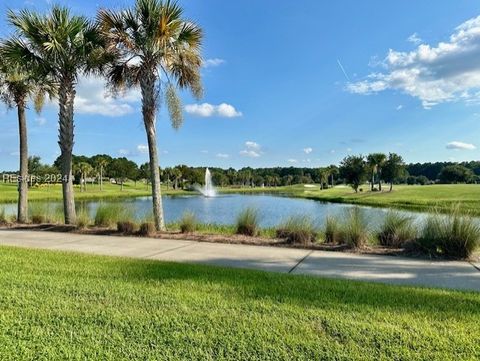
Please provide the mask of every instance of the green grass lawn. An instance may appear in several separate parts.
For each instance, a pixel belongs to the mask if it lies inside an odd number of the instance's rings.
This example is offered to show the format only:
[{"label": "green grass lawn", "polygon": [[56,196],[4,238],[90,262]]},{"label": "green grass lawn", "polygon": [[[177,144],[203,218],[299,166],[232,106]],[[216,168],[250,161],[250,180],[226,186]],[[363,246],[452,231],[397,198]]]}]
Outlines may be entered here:
[{"label": "green grass lawn", "polygon": [[196,360],[382,360],[465,360],[480,359],[480,294],[324,279],[212,267],[82,255],[76,254],[0,247],[0,360],[28,359],[155,360],[173,359]]},{"label": "green grass lawn", "polygon": [[[121,198],[146,196],[151,195],[151,186],[140,182],[126,182],[122,191],[120,185],[114,184],[104,183],[103,191],[100,191],[99,184],[87,185],[87,192],[81,192],[78,185],[74,185],[75,195],[75,199],[81,200],[96,199]],[[31,187],[29,190],[29,199],[33,201],[42,200],[62,200],[62,189],[60,184],[53,185],[44,185]],[[17,202],[18,194],[16,184],[0,183],[0,203]],[[171,189],[162,188],[163,194],[184,194],[184,191],[175,191]]]},{"label": "green grass lawn", "polygon": [[417,210],[428,210],[433,207],[437,207],[441,211],[448,211],[453,206],[458,205],[463,212],[470,212],[476,215],[480,215],[480,185],[470,184],[453,184],[451,185],[438,185],[418,186],[398,185],[394,187],[392,192],[388,192],[388,187],[382,192],[370,192],[367,184],[363,186],[364,192],[354,193],[351,188],[344,186],[338,186],[334,188],[324,190],[304,188],[303,186],[293,186],[288,192],[295,196],[327,201],[360,204],[365,205],[385,207],[393,207]]}]

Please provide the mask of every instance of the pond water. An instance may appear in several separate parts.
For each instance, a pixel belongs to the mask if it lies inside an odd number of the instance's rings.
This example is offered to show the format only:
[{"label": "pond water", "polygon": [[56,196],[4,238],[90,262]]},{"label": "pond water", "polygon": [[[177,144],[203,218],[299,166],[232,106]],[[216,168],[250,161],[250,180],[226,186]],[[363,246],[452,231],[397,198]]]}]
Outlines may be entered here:
[{"label": "pond water", "polygon": [[[329,203],[312,200],[284,197],[276,195],[260,194],[255,195],[234,194],[230,195],[222,195],[210,198],[201,196],[177,196],[173,197],[167,196],[163,197],[163,204],[167,223],[178,220],[186,210],[193,212],[202,223],[233,224],[238,214],[247,207],[252,207],[258,210],[261,218],[261,227],[271,227],[279,224],[288,217],[292,215],[307,215],[314,219],[318,225],[322,225],[327,216],[344,217],[352,207],[358,207],[373,226],[380,224],[387,213],[389,209],[349,205],[350,204]],[[146,219],[151,213],[151,197],[130,198],[132,199],[98,201],[77,201],[77,207],[85,207],[93,218],[99,205],[103,203],[117,203],[132,210],[138,220]],[[399,211],[404,214],[410,215],[420,222],[425,219],[426,213]],[[12,204],[5,206],[7,213],[15,214],[16,205]],[[47,202],[50,207],[61,207],[61,202]]]}]

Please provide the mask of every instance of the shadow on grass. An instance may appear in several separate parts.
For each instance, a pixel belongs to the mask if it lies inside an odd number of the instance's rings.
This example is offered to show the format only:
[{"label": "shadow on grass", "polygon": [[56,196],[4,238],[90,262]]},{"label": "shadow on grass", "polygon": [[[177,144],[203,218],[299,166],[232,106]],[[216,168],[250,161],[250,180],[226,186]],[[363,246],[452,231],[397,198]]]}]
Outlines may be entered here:
[{"label": "shadow on grass", "polygon": [[[126,278],[134,282],[141,281],[151,282],[186,281],[193,281],[199,285],[214,284],[225,286],[225,297],[233,296],[243,299],[261,300],[266,299],[280,303],[287,303],[306,308],[314,307],[335,307],[352,309],[365,307],[388,310],[394,312],[425,312],[447,318],[456,318],[461,314],[474,315],[478,316],[480,312],[480,294],[478,293],[393,285],[388,285],[377,283],[319,278],[308,276],[284,274],[209,266],[148,261],[128,261],[123,266],[123,273]],[[223,261],[216,258],[216,262]]]}]

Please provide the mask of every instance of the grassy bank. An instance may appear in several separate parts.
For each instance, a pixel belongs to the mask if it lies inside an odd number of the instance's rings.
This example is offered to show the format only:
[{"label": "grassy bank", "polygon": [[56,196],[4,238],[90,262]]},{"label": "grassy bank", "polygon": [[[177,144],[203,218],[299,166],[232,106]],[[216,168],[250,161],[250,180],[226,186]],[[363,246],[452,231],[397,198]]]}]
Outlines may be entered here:
[{"label": "grassy bank", "polygon": [[2,312],[0,327],[0,360],[25,359],[141,359],[240,360],[302,360],[323,359],[376,360],[380,359],[425,360],[477,359],[480,355],[480,294],[323,279],[203,266],[123,259],[0,247],[0,305]]},{"label": "grassy bank", "polygon": [[470,184],[453,184],[451,185],[439,185],[417,186],[399,185],[395,186],[392,192],[385,191],[381,192],[370,192],[367,185],[363,186],[364,192],[354,193],[351,188],[344,186],[338,186],[332,189],[320,190],[317,188],[312,189],[301,186],[293,186],[286,190],[286,193],[291,196],[306,198],[324,201],[356,204],[380,207],[385,207],[400,208],[412,210],[427,211],[434,207],[441,211],[448,212],[453,206],[458,205],[463,213],[468,212],[480,216],[480,185]]}]

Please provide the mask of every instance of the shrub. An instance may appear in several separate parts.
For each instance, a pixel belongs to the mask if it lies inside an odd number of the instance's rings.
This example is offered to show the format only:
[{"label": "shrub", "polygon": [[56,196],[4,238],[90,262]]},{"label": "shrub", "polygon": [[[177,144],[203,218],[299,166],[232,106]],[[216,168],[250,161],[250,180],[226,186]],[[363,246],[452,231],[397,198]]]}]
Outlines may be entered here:
[{"label": "shrub", "polygon": [[314,223],[310,217],[306,216],[291,216],[283,223],[279,227],[276,231],[277,237],[286,239],[288,243],[295,244],[301,244],[306,245],[310,243],[315,242],[318,234],[317,229]]},{"label": "shrub", "polygon": [[468,259],[480,244],[480,227],[472,217],[467,215],[461,215],[456,207],[450,214],[445,215],[437,213],[429,216],[423,228],[420,236],[414,244],[416,249],[432,255],[440,255],[451,258],[460,259]]},{"label": "shrub", "polygon": [[179,225],[181,233],[191,233],[197,230],[198,226],[198,221],[194,213],[192,212],[185,212],[180,220]]},{"label": "shrub", "polygon": [[95,226],[102,227],[114,227],[119,221],[123,221],[133,219],[133,212],[127,207],[123,204],[113,203],[107,204],[101,204],[97,209],[94,222]]},{"label": "shrub", "polygon": [[389,211],[385,218],[378,234],[379,243],[384,246],[391,247],[403,247],[409,242],[415,241],[417,231],[414,226],[412,218],[394,211]]},{"label": "shrub", "polygon": [[342,236],[344,243],[353,248],[361,248],[365,246],[368,241],[369,237],[368,224],[360,209],[357,207],[355,207],[347,213],[346,221],[342,228]]},{"label": "shrub", "polygon": [[330,217],[327,217],[325,223],[324,232],[325,242],[334,244],[339,242],[341,238],[341,231],[340,226],[336,218],[332,217],[328,216]]},{"label": "shrub", "polygon": [[134,222],[130,221],[118,221],[117,224],[117,230],[122,233],[127,234],[133,234],[136,230],[136,225]]},{"label": "shrub", "polygon": [[238,216],[236,222],[236,233],[249,236],[256,236],[259,231],[259,215],[257,210],[253,208],[247,208],[241,212]]},{"label": "shrub", "polygon": [[77,213],[76,225],[79,229],[83,229],[88,227],[91,223],[91,219],[87,209],[82,207]]},{"label": "shrub", "polygon": [[1,207],[3,208],[0,208],[0,225],[4,225],[9,223],[9,222],[8,218],[6,214],[5,208]]},{"label": "shrub", "polygon": [[156,231],[154,223],[150,222],[144,222],[140,225],[139,229],[138,234],[142,236],[148,236],[146,237],[153,236],[156,232]]},{"label": "shrub", "polygon": [[62,205],[45,203],[41,202],[34,202],[29,205],[29,214],[31,222],[35,224],[50,223],[63,223],[64,218]]}]

